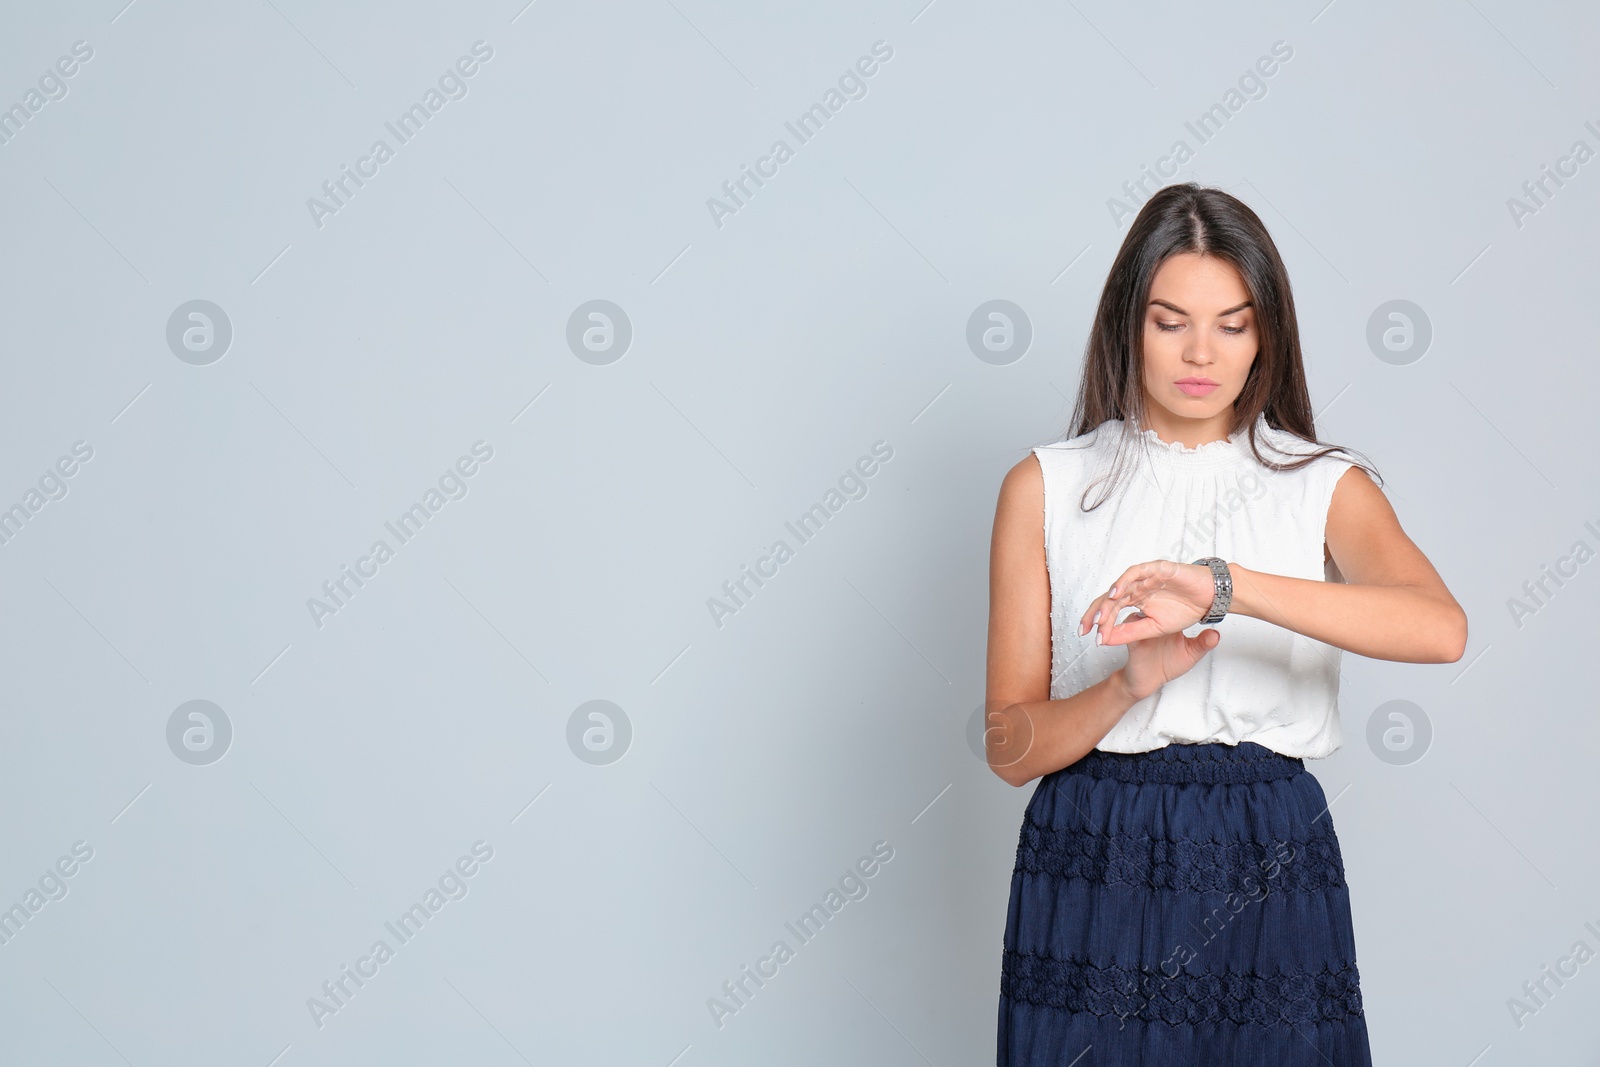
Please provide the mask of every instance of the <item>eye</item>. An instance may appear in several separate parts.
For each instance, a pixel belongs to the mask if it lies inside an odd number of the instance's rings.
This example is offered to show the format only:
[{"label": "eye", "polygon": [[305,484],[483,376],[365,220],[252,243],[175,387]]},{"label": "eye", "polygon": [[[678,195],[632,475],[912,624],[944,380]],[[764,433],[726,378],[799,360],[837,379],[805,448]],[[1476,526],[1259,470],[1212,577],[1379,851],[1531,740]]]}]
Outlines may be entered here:
[{"label": "eye", "polygon": [[1249,329],[1245,326],[1240,326],[1238,327],[1224,327],[1223,332],[1232,335],[1242,334]]},{"label": "eye", "polygon": [[1155,324],[1157,328],[1165,332],[1174,332],[1182,328],[1182,323],[1167,323],[1157,320]]}]

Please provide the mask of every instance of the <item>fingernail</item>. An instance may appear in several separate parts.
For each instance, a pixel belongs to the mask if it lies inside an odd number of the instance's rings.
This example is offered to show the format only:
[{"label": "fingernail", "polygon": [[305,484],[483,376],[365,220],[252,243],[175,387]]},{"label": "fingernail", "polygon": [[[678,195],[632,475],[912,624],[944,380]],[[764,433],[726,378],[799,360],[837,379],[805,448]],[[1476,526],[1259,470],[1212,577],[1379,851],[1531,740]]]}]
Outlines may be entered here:
[{"label": "fingernail", "polygon": [[1114,584],[1110,589],[1108,596],[1114,598],[1117,593],[1117,588]]}]

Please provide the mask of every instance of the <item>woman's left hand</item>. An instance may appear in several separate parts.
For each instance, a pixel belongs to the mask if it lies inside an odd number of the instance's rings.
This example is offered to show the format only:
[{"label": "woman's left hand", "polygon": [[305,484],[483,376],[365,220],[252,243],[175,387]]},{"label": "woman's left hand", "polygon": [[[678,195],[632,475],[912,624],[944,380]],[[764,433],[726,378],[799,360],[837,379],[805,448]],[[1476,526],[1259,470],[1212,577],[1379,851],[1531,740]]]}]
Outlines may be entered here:
[{"label": "woman's left hand", "polygon": [[[1080,620],[1080,637],[1097,627],[1099,644],[1117,645],[1179,631],[1195,624],[1210,610],[1215,594],[1215,583],[1210,568],[1203,564],[1185,564],[1167,560],[1155,560],[1131,566],[1115,581],[1108,592],[1096,598]],[[1138,608],[1137,612],[1122,623],[1116,622],[1119,613],[1126,607]]]}]

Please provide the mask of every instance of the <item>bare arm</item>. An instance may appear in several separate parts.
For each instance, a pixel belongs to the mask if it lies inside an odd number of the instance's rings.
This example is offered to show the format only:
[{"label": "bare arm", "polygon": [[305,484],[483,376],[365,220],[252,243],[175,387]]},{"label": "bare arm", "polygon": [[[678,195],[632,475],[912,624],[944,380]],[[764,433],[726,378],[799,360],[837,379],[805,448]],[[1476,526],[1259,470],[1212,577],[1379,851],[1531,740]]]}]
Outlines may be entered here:
[{"label": "bare arm", "polygon": [[1347,584],[1301,579],[1254,571],[1229,562],[1235,588],[1230,612],[1274,623],[1306,636],[1369,658],[1406,662],[1433,663],[1458,661],[1464,652],[1468,633],[1467,617],[1425,555],[1404,533],[1388,500],[1363,469],[1352,467],[1339,478],[1330,505],[1326,528],[1326,548]]},{"label": "bare arm", "polygon": [[1122,670],[1066,699],[1050,700],[1051,645],[1050,596],[1043,530],[1044,497],[1042,472],[1036,457],[1030,454],[1010,470],[1002,483],[991,542],[990,589],[987,660],[985,748],[990,768],[1007,783],[1020,787],[1035,778],[1076,762],[1099,742],[1141,696],[1130,690]]}]

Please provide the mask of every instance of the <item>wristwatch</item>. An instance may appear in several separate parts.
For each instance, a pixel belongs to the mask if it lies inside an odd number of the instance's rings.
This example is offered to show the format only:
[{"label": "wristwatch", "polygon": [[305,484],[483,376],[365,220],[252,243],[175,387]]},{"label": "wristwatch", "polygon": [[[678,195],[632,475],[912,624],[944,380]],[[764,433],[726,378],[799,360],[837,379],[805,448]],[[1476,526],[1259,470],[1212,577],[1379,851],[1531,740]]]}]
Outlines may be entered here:
[{"label": "wristwatch", "polygon": [[1212,572],[1215,588],[1213,603],[1208,613],[1199,620],[1199,624],[1211,624],[1221,621],[1226,614],[1231,602],[1233,587],[1231,574],[1225,561],[1215,556],[1196,559],[1193,563],[1208,565]]}]

